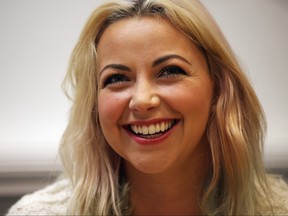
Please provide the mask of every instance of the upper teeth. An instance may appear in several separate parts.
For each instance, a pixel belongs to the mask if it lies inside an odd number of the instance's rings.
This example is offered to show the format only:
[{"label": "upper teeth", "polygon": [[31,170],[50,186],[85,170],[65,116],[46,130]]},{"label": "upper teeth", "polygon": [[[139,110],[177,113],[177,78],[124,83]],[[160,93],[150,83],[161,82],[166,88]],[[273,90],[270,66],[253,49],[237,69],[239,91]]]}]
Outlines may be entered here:
[{"label": "upper teeth", "polygon": [[167,130],[172,127],[173,121],[165,121],[167,122],[163,122],[147,125],[130,125],[131,130],[135,133],[138,134],[142,134],[146,135],[148,134],[152,135],[156,133],[163,132]]}]

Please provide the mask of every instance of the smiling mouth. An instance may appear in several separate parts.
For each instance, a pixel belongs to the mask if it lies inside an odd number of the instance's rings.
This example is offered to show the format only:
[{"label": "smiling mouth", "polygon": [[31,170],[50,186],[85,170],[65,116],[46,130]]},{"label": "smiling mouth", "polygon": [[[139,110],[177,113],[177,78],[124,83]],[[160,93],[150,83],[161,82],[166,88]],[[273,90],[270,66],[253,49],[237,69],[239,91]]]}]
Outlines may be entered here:
[{"label": "smiling mouth", "polygon": [[154,123],[146,125],[131,124],[126,127],[130,132],[137,136],[141,138],[150,139],[156,138],[160,137],[169,131],[178,121],[176,120],[166,120],[168,121],[157,122],[159,123]]}]

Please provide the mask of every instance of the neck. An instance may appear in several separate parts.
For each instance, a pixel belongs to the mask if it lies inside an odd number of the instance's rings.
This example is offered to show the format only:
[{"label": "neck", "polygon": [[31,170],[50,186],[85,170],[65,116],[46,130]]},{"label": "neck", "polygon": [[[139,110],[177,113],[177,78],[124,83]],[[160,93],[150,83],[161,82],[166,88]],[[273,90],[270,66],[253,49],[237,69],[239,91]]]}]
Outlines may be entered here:
[{"label": "neck", "polygon": [[126,172],[131,188],[129,196],[130,203],[132,207],[132,214],[135,215],[201,215],[201,210],[199,204],[201,193],[203,189],[206,173],[208,169],[208,165],[207,160],[208,156],[205,157],[201,156],[202,161],[197,160],[190,163],[185,163],[186,165],[175,167],[162,173],[152,174],[144,173],[136,169],[129,163],[125,161],[125,166]]}]

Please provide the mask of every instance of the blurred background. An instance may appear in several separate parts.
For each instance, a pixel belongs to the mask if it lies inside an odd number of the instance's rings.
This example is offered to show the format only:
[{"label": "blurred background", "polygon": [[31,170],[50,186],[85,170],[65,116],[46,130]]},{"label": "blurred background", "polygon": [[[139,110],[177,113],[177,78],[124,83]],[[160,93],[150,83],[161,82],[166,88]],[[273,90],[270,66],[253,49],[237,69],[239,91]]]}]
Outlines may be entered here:
[{"label": "blurred background", "polygon": [[[49,0],[0,0],[0,215],[4,213],[8,207],[23,195],[43,187],[53,181],[62,170],[61,163],[58,156],[58,145],[68,120],[70,102],[65,96],[61,89],[61,84],[67,68],[70,54],[77,40],[85,22],[95,7],[105,0]],[[251,81],[267,115],[268,129],[264,155],[266,170],[281,173],[287,173],[288,167],[288,133],[286,125],[288,120],[288,0],[201,0],[219,24],[239,59],[241,64]]]}]

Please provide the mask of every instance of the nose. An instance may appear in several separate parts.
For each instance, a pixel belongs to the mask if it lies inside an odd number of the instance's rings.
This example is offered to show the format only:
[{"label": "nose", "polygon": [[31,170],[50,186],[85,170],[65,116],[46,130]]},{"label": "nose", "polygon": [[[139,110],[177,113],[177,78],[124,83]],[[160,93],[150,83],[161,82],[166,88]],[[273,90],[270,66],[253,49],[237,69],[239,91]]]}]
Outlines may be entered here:
[{"label": "nose", "polygon": [[147,112],[149,112],[153,110],[160,105],[160,99],[155,88],[149,81],[143,81],[136,83],[129,103],[129,109],[138,114],[147,114]]}]

